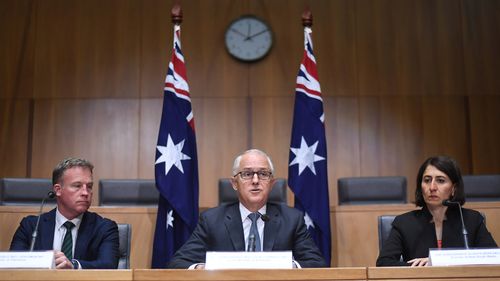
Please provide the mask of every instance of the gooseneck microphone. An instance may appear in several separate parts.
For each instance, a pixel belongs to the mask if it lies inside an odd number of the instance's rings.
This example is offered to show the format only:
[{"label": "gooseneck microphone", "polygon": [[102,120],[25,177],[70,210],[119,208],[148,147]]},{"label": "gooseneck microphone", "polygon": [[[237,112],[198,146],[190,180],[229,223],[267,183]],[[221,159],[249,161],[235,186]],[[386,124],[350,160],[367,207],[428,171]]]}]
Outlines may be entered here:
[{"label": "gooseneck microphone", "polygon": [[266,214],[260,214],[259,212],[259,214],[261,218],[264,222],[268,222],[270,219],[270,217]]},{"label": "gooseneck microphone", "polygon": [[36,239],[39,226],[40,218],[42,213],[43,207],[47,198],[49,198],[51,199],[55,197],[55,193],[53,191],[49,191],[46,196],[42,200],[36,223],[35,228],[32,234],[32,237],[29,251],[33,251]]},{"label": "gooseneck microphone", "polygon": [[469,249],[468,240],[468,233],[465,227],[462,211],[462,207],[460,203],[460,202],[448,200],[443,200],[442,203],[445,206],[452,206],[456,205],[458,206],[461,220],[462,227],[462,231],[465,249]]}]

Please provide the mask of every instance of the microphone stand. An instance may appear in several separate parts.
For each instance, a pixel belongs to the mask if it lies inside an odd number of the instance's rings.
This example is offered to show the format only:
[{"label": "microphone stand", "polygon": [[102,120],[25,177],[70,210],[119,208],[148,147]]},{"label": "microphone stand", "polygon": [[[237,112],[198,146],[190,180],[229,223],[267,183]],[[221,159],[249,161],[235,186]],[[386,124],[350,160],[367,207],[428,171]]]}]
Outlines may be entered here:
[{"label": "microphone stand", "polygon": [[460,216],[462,225],[462,232],[464,241],[464,245],[466,249],[469,249],[468,240],[468,233],[465,227],[464,221],[463,218],[462,209],[461,205],[457,202],[457,203],[459,207]]},{"label": "microphone stand", "polygon": [[458,207],[461,220],[462,228],[462,234],[463,236],[465,249],[469,249],[468,240],[468,233],[465,227],[462,211],[462,208],[459,202],[448,200],[444,200],[442,203],[443,205],[448,206],[452,206],[456,204]]},{"label": "microphone stand", "polygon": [[247,252],[255,252],[256,245],[255,240],[255,236],[252,234],[250,234],[248,239],[249,239],[248,245]]},{"label": "microphone stand", "polygon": [[38,215],[34,231],[33,230],[32,237],[29,251],[32,252],[34,249],[34,247],[36,239],[39,226],[40,219],[42,212],[44,204],[47,198],[51,198],[51,199],[55,197],[55,193],[53,191],[49,191],[47,195],[43,198]]}]

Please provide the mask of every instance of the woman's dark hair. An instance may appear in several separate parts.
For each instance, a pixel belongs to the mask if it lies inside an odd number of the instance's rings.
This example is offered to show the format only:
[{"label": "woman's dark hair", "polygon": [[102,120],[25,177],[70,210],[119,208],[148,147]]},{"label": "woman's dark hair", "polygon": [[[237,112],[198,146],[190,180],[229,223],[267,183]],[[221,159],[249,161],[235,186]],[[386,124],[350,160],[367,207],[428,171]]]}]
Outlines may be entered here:
[{"label": "woman's dark hair", "polygon": [[455,188],[454,195],[449,199],[458,202],[462,205],[465,203],[464,185],[460,169],[456,161],[450,157],[446,156],[433,156],[424,161],[420,168],[418,172],[416,183],[417,183],[415,193],[415,202],[416,206],[424,207],[425,203],[422,193],[422,181],[425,170],[429,165],[436,167],[440,171],[446,174],[450,179]]}]

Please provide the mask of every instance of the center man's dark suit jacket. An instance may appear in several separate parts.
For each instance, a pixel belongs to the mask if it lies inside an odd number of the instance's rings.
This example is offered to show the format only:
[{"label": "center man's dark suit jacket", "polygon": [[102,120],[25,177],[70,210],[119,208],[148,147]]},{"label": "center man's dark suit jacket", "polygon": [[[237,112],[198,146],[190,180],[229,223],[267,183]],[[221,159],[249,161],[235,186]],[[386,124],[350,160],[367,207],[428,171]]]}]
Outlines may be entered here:
[{"label": "center man's dark suit jacket", "polygon": [[[170,268],[187,268],[193,264],[205,262],[205,256],[207,251],[245,251],[245,243],[241,215],[239,209],[239,203],[229,203],[203,212],[200,216],[198,224],[188,241],[177,251],[168,266]],[[265,251],[284,251],[291,250],[294,258],[302,267],[327,267],[323,257],[309,234],[304,221],[303,213],[284,204],[267,203],[267,214],[269,217],[269,221],[265,222],[263,249]]]},{"label": "center man's dark suit jacket", "polygon": [[[83,269],[116,269],[118,265],[119,255],[119,240],[117,224],[113,221],[102,217],[95,213],[89,212],[85,212],[78,230],[78,234],[75,249],[74,257],[81,265]],[[53,243],[55,227],[55,222],[56,208],[49,212],[41,215],[37,239],[33,250],[53,250]],[[32,234],[36,224],[37,216],[28,216],[23,218],[19,226],[14,235],[10,248],[11,251],[22,251],[29,250]]]}]

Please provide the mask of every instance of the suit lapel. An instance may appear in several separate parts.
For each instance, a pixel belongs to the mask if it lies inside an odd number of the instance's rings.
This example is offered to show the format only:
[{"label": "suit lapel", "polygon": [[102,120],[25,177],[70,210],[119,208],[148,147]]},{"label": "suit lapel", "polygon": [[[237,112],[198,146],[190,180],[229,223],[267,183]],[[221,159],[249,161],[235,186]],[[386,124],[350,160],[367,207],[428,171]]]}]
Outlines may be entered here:
[{"label": "suit lapel", "polygon": [[264,233],[264,237],[263,250],[266,251],[272,251],[274,244],[276,236],[280,227],[280,222],[281,222],[279,210],[278,210],[277,206],[268,203],[266,212],[269,217],[269,221],[265,222]]},{"label": "suit lapel", "polygon": [[38,235],[39,235],[39,239],[37,244],[39,243],[40,247],[35,247],[35,249],[39,249],[44,250],[53,249],[53,245],[55,228],[55,221],[56,209],[50,210],[50,212],[43,214],[40,220]]},{"label": "suit lapel", "polygon": [[85,212],[82,218],[82,221],[78,230],[78,234],[76,242],[75,249],[74,257],[77,259],[81,259],[85,258],[85,254],[89,245],[90,241],[89,240],[91,236],[90,233],[94,227],[95,221],[95,217],[90,214],[89,212]]},{"label": "suit lapel", "polygon": [[227,207],[226,215],[225,213],[224,223],[227,231],[228,232],[235,251],[244,251],[245,247],[243,229],[241,218],[241,215],[239,211],[239,204],[232,204]]}]

